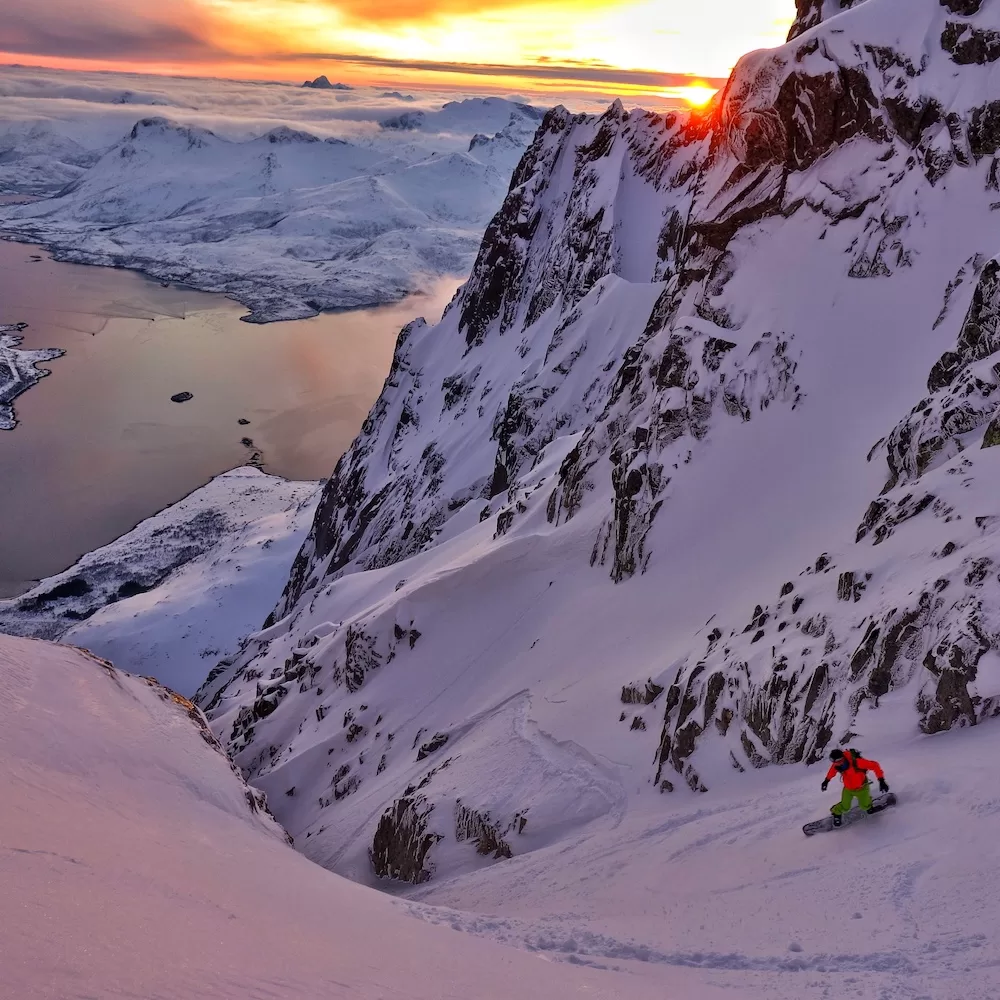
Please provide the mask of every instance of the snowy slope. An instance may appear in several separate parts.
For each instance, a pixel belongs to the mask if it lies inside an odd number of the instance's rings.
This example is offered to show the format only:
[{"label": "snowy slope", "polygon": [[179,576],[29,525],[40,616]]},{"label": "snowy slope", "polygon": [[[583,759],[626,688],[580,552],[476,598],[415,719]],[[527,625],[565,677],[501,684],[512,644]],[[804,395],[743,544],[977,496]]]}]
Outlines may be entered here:
[{"label": "snowy slope", "polygon": [[0,630],[11,634],[64,640],[154,677],[176,690],[190,695],[203,680],[208,669],[222,657],[235,654],[243,636],[255,628],[273,606],[293,558],[304,537],[316,505],[318,484],[289,482],[248,467],[225,473],[108,545],[90,553],[69,569],[45,580],[20,597],[0,602]]},{"label": "snowy slope", "polygon": [[553,110],[517,170],[506,203],[488,228],[473,275],[435,329],[415,322],[402,333],[385,391],[328,483],[280,604],[235,660],[216,669],[197,697],[249,779],[269,792],[297,845],[325,866],[363,881],[385,876],[419,883],[587,837],[637,808],[686,809],[659,792],[705,792],[771,763],[814,764],[834,742],[859,738],[872,753],[881,740],[980,724],[1000,710],[1000,588],[995,561],[996,394],[996,131],[989,38],[1000,35],[1000,7],[958,14],[934,1],[864,0],[773,51],[749,54],[707,113],[664,117],[612,107],[600,118]]},{"label": "snowy slope", "polygon": [[[303,317],[320,310],[391,302],[421,288],[429,276],[468,272],[486,223],[502,201],[512,171],[537,128],[542,112],[528,105],[496,98],[473,98],[407,111],[400,120],[397,99],[375,99],[351,93],[341,114],[357,114],[334,127],[319,114],[302,128],[293,118],[279,124],[263,119],[260,104],[235,110],[223,121],[183,105],[149,108],[149,115],[122,124],[121,112],[77,112],[95,118],[95,134],[106,134],[113,122],[128,133],[104,148],[84,147],[67,122],[15,117],[0,134],[0,189],[51,196],[33,204],[0,206],[0,227],[17,238],[45,243],[62,259],[139,268],[159,278],[226,293],[247,305],[256,321]],[[35,97],[39,116],[51,104]]]},{"label": "snowy slope", "polygon": [[727,994],[717,989],[686,990],[696,976],[686,970],[655,978],[639,966],[631,976],[555,963],[415,919],[390,899],[323,872],[291,849],[260,799],[233,770],[196,709],[167,690],[65,646],[0,636],[0,752],[5,765],[0,776],[0,862],[5,890],[0,895],[0,995],[28,1000],[77,996],[263,1000],[267,997],[440,1000],[445,997],[473,1000],[583,996],[612,1000],[680,995],[714,1000]]},{"label": "snowy slope", "polygon": [[540,849],[473,873],[409,889],[406,897],[450,909],[423,915],[476,935],[561,956],[625,967],[637,958],[656,970],[697,969],[704,984],[726,989],[734,997],[773,1000],[817,1000],[821,998],[991,1000],[1000,990],[996,900],[991,875],[999,860],[1000,787],[993,762],[1000,747],[1000,728],[978,731],[879,740],[879,755],[900,804],[836,832],[804,838],[799,825],[819,816],[835,793],[820,794],[820,773],[783,768],[730,777],[708,796],[671,798],[669,812],[655,798],[633,804],[626,817],[576,841]]},{"label": "snowy slope", "polygon": [[11,123],[0,138],[0,191],[35,196],[51,195],[82,176],[100,159],[100,151],[89,149],[69,136],[61,135],[46,123],[39,122]]}]

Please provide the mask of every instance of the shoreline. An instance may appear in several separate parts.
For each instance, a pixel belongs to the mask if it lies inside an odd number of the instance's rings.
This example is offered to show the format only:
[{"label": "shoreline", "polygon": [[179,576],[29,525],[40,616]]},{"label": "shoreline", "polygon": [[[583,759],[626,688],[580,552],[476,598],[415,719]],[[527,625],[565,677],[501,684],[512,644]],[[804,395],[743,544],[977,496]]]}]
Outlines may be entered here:
[{"label": "shoreline", "polygon": [[[185,286],[167,286],[136,269],[91,266],[76,273],[45,246],[0,234],[0,289],[13,317],[28,323],[28,343],[46,350],[32,353],[12,344],[26,327],[7,323],[0,350],[15,357],[16,391],[2,384],[6,369],[0,359],[0,390],[16,400],[17,433],[1,435],[0,476],[6,483],[0,516],[8,527],[0,549],[0,597],[17,596],[211,482],[217,476],[251,463],[267,474],[291,483],[324,480],[355,436],[384,385],[400,330],[420,313],[434,321],[455,294],[458,278],[391,306],[333,311],[304,321],[262,325],[239,323],[240,309],[229,297]],[[47,373],[32,366],[30,378],[20,377],[28,366],[58,358],[62,364],[45,367],[58,377],[29,393]],[[181,406],[170,400],[183,390],[194,398]]]},{"label": "shoreline", "polygon": [[103,253],[51,242],[51,238],[38,233],[23,233],[9,229],[0,220],[0,241],[41,249],[57,262],[136,273],[164,287],[213,295],[219,295],[247,310],[239,321],[253,325],[265,326],[276,323],[312,319],[318,316],[347,314],[396,305],[411,298],[429,298],[433,294],[426,286],[427,282],[462,279],[463,285],[468,276],[449,273],[423,276],[427,279],[417,290],[395,294],[391,293],[346,305],[315,309],[277,311],[260,310],[245,296],[236,291],[227,290],[225,283],[197,283],[198,273],[182,275],[167,264],[150,258],[132,257],[125,260],[114,259]]},{"label": "shoreline", "polygon": [[41,379],[52,374],[52,369],[39,368],[39,365],[64,357],[67,351],[57,348],[26,349],[22,347],[24,339],[22,334],[30,325],[22,322],[8,324],[0,323],[0,431],[15,431],[19,422],[13,403],[24,394],[36,386]]}]

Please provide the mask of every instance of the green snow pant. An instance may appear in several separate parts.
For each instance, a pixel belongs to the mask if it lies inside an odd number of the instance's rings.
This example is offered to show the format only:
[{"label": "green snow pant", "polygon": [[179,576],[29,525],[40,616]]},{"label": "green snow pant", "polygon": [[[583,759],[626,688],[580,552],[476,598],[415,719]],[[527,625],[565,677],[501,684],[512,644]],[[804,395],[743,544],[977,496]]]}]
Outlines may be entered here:
[{"label": "green snow pant", "polygon": [[870,786],[867,782],[859,789],[849,789],[845,787],[840,801],[831,807],[831,812],[835,815],[841,815],[849,811],[855,798],[857,799],[859,807],[863,810],[868,810],[872,805]]}]

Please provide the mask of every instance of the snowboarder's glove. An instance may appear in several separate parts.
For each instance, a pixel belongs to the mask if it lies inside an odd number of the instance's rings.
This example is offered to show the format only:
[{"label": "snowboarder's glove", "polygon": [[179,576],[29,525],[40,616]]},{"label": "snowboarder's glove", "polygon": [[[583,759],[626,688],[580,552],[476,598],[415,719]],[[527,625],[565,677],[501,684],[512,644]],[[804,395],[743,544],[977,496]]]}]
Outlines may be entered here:
[{"label": "snowboarder's glove", "polygon": [[879,778],[879,787],[881,792],[885,793],[889,791],[889,786],[884,778]]},{"label": "snowboarder's glove", "polygon": [[826,791],[828,787],[829,781],[829,779],[824,779],[821,786],[822,791]]}]

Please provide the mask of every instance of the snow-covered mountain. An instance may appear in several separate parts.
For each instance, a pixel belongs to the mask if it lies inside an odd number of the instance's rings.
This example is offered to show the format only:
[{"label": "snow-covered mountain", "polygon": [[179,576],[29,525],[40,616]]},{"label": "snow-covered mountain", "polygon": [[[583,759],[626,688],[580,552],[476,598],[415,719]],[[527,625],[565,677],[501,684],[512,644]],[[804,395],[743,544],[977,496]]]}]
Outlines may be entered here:
[{"label": "snow-covered mountain", "polygon": [[0,191],[40,197],[54,194],[86,173],[101,157],[100,151],[88,149],[71,137],[59,134],[49,126],[35,122],[8,128],[0,137]]},{"label": "snow-covered mountain", "polygon": [[552,110],[516,171],[504,206],[489,225],[472,276],[434,329],[417,320],[402,332],[384,392],[327,485],[280,604],[235,660],[214,670],[197,697],[250,781],[267,791],[297,846],[325,866],[358,878],[438,879],[614,826],[638,795],[709,790],[768,763],[815,763],[838,740],[874,744],[981,723],[1000,711],[1000,584],[995,563],[998,386],[996,210],[999,137],[992,86],[1000,6],[918,0],[864,0],[849,7],[803,3],[789,45],[746,56],[709,110],[663,117],[614,105],[599,117]]},{"label": "snow-covered mountain", "polygon": [[0,206],[0,227],[18,238],[45,243],[62,259],[136,268],[162,279],[229,294],[251,308],[251,318],[260,321],[308,316],[320,310],[389,303],[421,289],[429,276],[468,273],[487,222],[502,202],[512,172],[538,126],[543,113],[529,105],[495,98],[471,98],[428,110],[407,111],[404,125],[391,116],[348,138],[320,135],[285,123],[249,137],[229,138],[201,125],[180,122],[161,115],[141,118],[121,140],[99,154],[43,123],[20,124],[0,137],[0,186],[7,170],[18,176],[18,191],[52,196],[32,204]]}]

